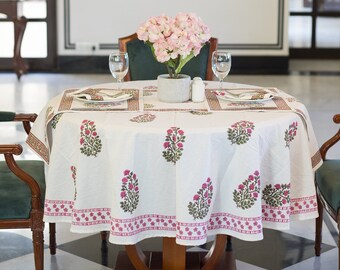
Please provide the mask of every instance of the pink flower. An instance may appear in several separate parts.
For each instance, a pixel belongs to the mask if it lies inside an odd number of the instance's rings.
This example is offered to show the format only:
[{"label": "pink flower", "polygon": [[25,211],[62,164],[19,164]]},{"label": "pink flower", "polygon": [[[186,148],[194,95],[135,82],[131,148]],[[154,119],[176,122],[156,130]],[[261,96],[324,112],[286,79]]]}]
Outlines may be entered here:
[{"label": "pink flower", "polygon": [[238,189],[242,190],[246,187],[242,184],[240,184],[238,187]]},{"label": "pink flower", "polygon": [[93,132],[92,134],[93,136],[97,136],[97,132]]},{"label": "pink flower", "polygon": [[164,142],[163,146],[165,149],[169,147],[170,145],[170,143],[168,142]]},{"label": "pink flower", "polygon": [[84,138],[81,137],[80,140],[80,141],[81,146],[84,142]]},{"label": "pink flower", "polygon": [[249,175],[248,178],[250,180],[254,180],[254,179],[253,175]]},{"label": "pink flower", "polygon": [[173,130],[172,129],[168,129],[167,132],[168,134],[172,134],[173,132]]},{"label": "pink flower", "polygon": [[207,184],[205,183],[203,183],[202,186],[203,189],[206,189],[207,188]]},{"label": "pink flower", "polygon": [[182,130],[178,130],[178,134],[183,135],[184,133],[184,131]]},{"label": "pink flower", "polygon": [[126,192],[124,191],[123,190],[120,194],[121,198],[124,198],[126,196]]},{"label": "pink flower", "polygon": [[259,176],[259,172],[256,170],[254,173],[254,175]]},{"label": "pink flower", "polygon": [[127,183],[128,181],[128,179],[124,177],[122,180],[123,183]]},{"label": "pink flower", "polygon": [[130,171],[131,170],[125,170],[124,173],[124,175],[129,175]]},{"label": "pink flower", "polygon": [[281,185],[280,184],[276,184],[274,187],[277,189],[280,189],[281,187]]},{"label": "pink flower", "polygon": [[250,184],[249,187],[250,190],[254,190],[255,186],[254,184]]},{"label": "pink flower", "polygon": [[[165,15],[150,18],[138,28],[137,33],[139,39],[150,44],[153,48],[154,54],[157,61],[164,63],[173,70],[178,75],[186,62],[199,53],[202,47],[210,38],[210,32],[208,27],[204,24],[202,20],[193,13],[178,13],[174,19]],[[176,66],[174,67],[167,62],[170,60],[175,60]]]},{"label": "pink flower", "polygon": [[181,143],[177,143],[177,147],[182,148],[183,148],[183,144]]},{"label": "pink flower", "polygon": [[129,187],[130,190],[134,189],[134,185],[130,183],[128,187]]},{"label": "pink flower", "polygon": [[85,132],[86,135],[89,135],[91,133],[89,129],[86,129]]},{"label": "pink flower", "polygon": [[200,196],[197,194],[195,196],[194,194],[193,200],[196,201],[198,200]]}]

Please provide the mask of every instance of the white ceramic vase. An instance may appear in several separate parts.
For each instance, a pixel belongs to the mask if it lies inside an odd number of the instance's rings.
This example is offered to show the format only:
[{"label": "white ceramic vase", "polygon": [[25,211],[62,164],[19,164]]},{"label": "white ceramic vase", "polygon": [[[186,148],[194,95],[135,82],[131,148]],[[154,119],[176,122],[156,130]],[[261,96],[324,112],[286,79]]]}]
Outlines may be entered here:
[{"label": "white ceramic vase", "polygon": [[178,78],[174,79],[175,78],[170,78],[168,74],[163,74],[158,76],[157,80],[158,90],[158,99],[163,102],[172,103],[178,103],[188,101],[190,98],[190,86],[191,80],[190,76],[186,75],[180,74]]}]

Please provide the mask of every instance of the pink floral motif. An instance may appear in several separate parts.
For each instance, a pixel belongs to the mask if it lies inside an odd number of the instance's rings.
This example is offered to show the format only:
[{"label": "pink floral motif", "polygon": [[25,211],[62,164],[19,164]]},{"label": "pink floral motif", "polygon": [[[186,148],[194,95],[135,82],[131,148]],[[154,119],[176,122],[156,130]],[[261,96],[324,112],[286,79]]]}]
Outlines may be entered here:
[{"label": "pink floral motif", "polygon": [[87,156],[95,156],[95,158],[100,151],[101,153],[102,144],[96,130],[96,127],[93,121],[87,120],[83,120],[81,125],[80,128],[81,131],[80,136],[81,153],[85,154]]},{"label": "pink floral motif", "polygon": [[262,194],[263,192],[262,197],[268,205],[273,206],[279,206],[288,205],[290,202],[290,184],[276,184],[273,186],[270,184],[264,188]]},{"label": "pink floral motif", "polygon": [[206,182],[202,184],[202,186],[198,191],[193,197],[193,201],[189,202],[188,206],[189,214],[193,216],[195,220],[196,219],[203,219],[208,213],[210,208],[212,196],[213,196],[213,188],[212,183],[210,178],[207,178]]},{"label": "pink floral motif", "polygon": [[232,144],[236,144],[235,143],[239,145],[244,144],[249,140],[255,127],[254,123],[249,121],[242,120],[233,124],[227,131],[228,135],[228,139],[230,140]]},{"label": "pink floral motif", "polygon": [[286,147],[288,147],[289,148],[291,143],[294,139],[294,138],[296,135],[298,126],[298,122],[293,122],[293,123],[289,125],[289,129],[286,130],[285,133],[284,139],[286,143]]},{"label": "pink floral motif", "polygon": [[253,175],[249,175],[247,179],[240,184],[238,186],[238,190],[235,189],[233,193],[233,199],[236,204],[236,206],[243,209],[247,209],[252,207],[254,205],[258,198],[260,190],[260,175],[258,171],[254,171]]},{"label": "pink floral motif", "polygon": [[139,193],[138,180],[135,173],[134,172],[129,170],[125,170],[124,172],[124,176],[122,179],[122,184],[121,191],[120,195],[122,200],[120,203],[121,208],[126,212],[130,212],[132,214],[135,209],[137,208],[139,201]]},{"label": "pink floral motif", "polygon": [[57,114],[56,114],[51,121],[51,127],[54,129],[56,129],[56,127],[60,119],[63,114],[61,113]]},{"label": "pink floral motif", "polygon": [[147,113],[146,114],[142,114],[137,116],[130,119],[130,121],[140,123],[149,122],[153,121],[156,117],[156,115]]},{"label": "pink floral motif", "polygon": [[70,168],[72,172],[72,177],[74,184],[74,202],[76,199],[77,195],[76,180],[76,173],[77,171],[75,166],[71,166]]},{"label": "pink floral motif", "polygon": [[177,127],[171,127],[171,128],[167,130],[167,133],[165,141],[162,146],[166,149],[163,152],[163,156],[168,162],[172,162],[175,164],[180,158],[182,154],[183,148],[183,143],[185,142],[185,138],[184,131]]}]

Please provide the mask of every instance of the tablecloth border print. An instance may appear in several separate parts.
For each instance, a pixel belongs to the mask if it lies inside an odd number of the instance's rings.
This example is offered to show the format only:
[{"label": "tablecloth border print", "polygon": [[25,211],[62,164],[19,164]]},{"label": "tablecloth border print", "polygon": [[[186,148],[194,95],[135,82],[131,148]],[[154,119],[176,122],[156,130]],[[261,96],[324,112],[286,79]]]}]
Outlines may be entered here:
[{"label": "tablecloth border print", "polygon": [[[70,93],[71,93],[78,90],[79,89],[70,89],[64,91],[58,110],[58,112],[62,111],[73,110],[84,110],[88,111],[95,110],[99,110],[96,108],[82,108],[84,109],[79,108],[75,109],[71,109],[74,98]],[[126,109],[112,109],[114,111],[138,111],[140,110],[139,101],[139,89],[126,89],[123,91],[127,91],[134,96],[133,97],[132,99],[127,100],[128,108]],[[99,89],[92,89],[98,92],[102,89],[97,88]],[[111,109],[106,109],[106,110],[110,110]]]},{"label": "tablecloth border print", "polygon": [[62,216],[70,218],[73,226],[83,227],[101,224],[107,224],[111,226],[110,231],[113,236],[130,236],[135,235],[143,231],[160,230],[176,231],[176,238],[186,240],[197,240],[207,238],[207,232],[213,230],[224,229],[244,234],[262,234],[262,222],[272,222],[284,224],[289,224],[289,215],[296,215],[304,213],[315,212],[317,208],[316,195],[307,197],[291,199],[290,206],[280,206],[274,207],[267,205],[262,205],[262,216],[247,218],[227,213],[212,213],[209,220],[198,222],[181,222],[177,221],[175,216],[170,216],[154,214],[148,214],[136,216],[132,218],[118,219],[111,217],[111,208],[74,209],[74,201],[64,200],[45,200],[45,211],[44,215],[47,217]]}]

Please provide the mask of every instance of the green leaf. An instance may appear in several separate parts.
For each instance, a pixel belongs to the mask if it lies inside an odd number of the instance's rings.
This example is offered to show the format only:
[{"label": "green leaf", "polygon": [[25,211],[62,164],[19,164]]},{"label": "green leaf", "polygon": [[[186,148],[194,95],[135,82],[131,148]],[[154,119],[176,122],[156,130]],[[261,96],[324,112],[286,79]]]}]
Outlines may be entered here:
[{"label": "green leaf", "polygon": [[184,58],[183,59],[181,55],[180,58],[179,63],[176,69],[175,68],[175,73],[179,74],[181,71],[181,70],[185,64],[191,60],[194,56],[193,52],[192,51],[189,55]]}]

